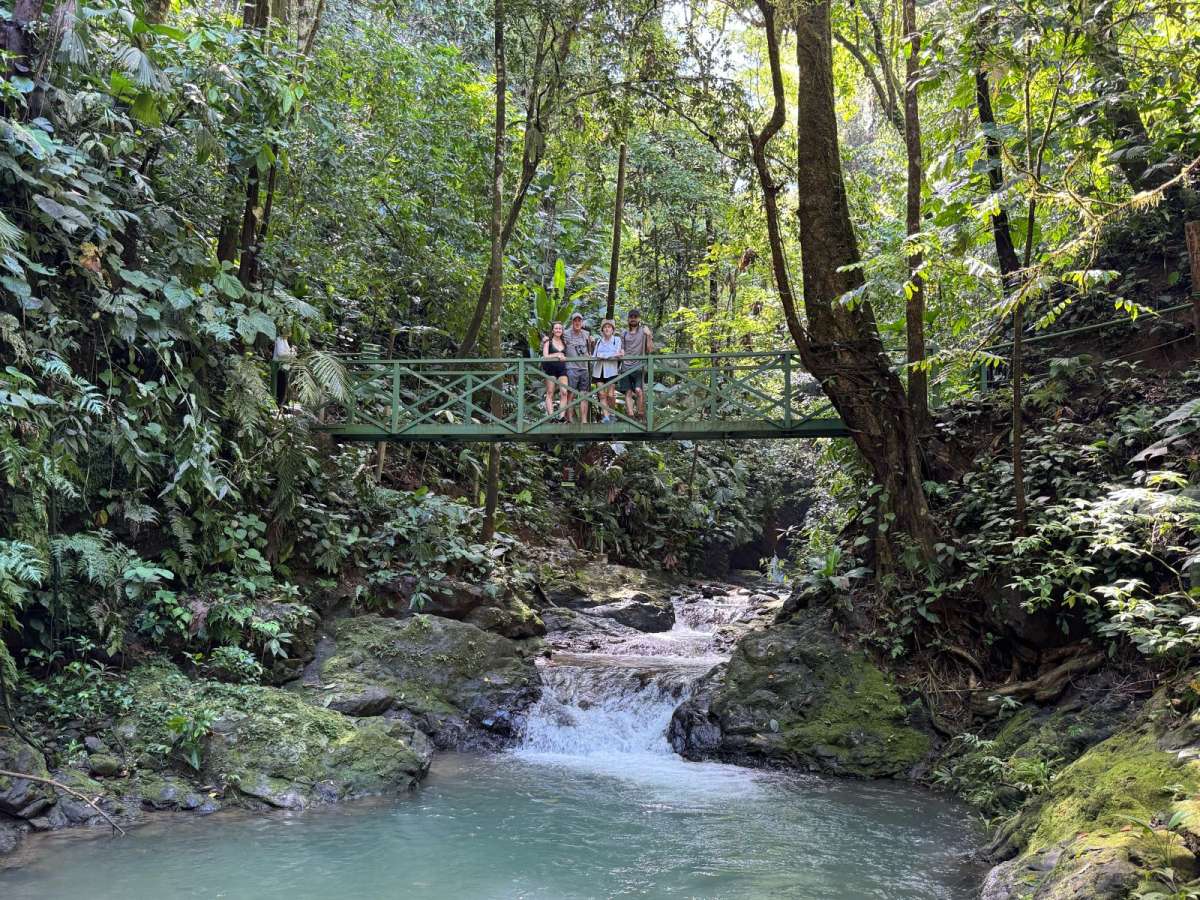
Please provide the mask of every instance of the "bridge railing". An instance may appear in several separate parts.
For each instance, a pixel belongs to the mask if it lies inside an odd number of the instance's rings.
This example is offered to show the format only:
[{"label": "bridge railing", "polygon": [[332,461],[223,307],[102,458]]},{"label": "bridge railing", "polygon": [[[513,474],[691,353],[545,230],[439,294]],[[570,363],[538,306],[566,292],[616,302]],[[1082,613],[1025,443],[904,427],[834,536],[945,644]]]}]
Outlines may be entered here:
[{"label": "bridge railing", "polygon": [[[589,389],[572,394],[573,425],[559,420],[563,411],[556,402],[553,414],[545,410],[546,376],[541,359],[385,359],[351,356],[342,359],[349,380],[349,399],[328,407],[321,427],[347,437],[526,439],[600,429],[608,433],[642,439],[693,434],[782,434],[814,419],[835,417],[817,382],[803,368],[795,351],[701,354],[674,353],[624,357],[624,369],[613,378],[589,380]],[[644,373],[645,412],[636,417],[620,403],[607,410],[613,422],[600,426],[600,394],[612,386],[623,397],[619,382],[634,367]],[[578,423],[583,404],[589,406],[589,425]],[[587,360],[590,375],[595,361]]]}]

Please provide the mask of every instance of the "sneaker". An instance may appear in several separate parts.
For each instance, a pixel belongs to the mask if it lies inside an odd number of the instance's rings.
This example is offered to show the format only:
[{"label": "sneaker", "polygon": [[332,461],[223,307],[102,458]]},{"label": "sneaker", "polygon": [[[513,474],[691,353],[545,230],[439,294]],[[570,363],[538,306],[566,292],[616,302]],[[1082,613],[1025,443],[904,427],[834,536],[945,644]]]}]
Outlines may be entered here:
[{"label": "sneaker", "polygon": [[604,416],[601,420],[602,424],[611,424],[612,420],[611,416]]}]

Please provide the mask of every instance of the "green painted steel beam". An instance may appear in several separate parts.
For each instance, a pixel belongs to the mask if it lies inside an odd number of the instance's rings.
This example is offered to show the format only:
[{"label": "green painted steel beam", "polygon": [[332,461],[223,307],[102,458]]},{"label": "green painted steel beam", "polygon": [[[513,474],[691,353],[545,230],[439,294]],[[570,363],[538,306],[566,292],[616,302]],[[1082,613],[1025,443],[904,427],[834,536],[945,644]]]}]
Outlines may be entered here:
[{"label": "green painted steel beam", "polygon": [[337,425],[317,426],[316,430],[328,433],[337,441],[394,442],[487,442],[504,441],[537,443],[558,442],[578,443],[620,441],[791,439],[837,438],[850,436],[841,418],[824,418],[798,422],[786,427],[774,427],[767,423],[754,421],[719,421],[679,422],[666,429],[652,431],[623,422],[607,424],[544,424],[520,433],[494,426],[475,424],[421,424],[396,432],[370,425]]}]

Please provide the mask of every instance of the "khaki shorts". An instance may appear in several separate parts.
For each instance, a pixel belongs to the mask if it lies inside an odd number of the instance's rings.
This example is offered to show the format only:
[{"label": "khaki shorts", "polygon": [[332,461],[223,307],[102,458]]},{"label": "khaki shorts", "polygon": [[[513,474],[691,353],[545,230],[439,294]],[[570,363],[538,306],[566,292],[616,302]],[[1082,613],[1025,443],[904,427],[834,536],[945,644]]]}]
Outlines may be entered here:
[{"label": "khaki shorts", "polygon": [[587,368],[578,368],[568,367],[567,371],[568,389],[577,393],[585,393],[590,389],[591,377]]}]

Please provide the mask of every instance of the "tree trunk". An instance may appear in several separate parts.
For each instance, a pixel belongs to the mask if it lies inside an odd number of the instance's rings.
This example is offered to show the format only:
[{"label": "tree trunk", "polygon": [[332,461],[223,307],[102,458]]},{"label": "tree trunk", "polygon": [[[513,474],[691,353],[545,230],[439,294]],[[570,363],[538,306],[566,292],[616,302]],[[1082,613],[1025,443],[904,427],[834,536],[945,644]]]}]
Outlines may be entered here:
[{"label": "tree trunk", "polygon": [[1200,348],[1200,221],[1185,222],[1185,240],[1189,258],[1191,278],[1191,290],[1194,336],[1198,351]]},{"label": "tree trunk", "polygon": [[[1003,187],[1003,167],[1000,139],[991,103],[990,84],[986,70],[980,65],[975,72],[976,100],[987,160],[987,172],[991,194],[999,194]],[[1020,264],[1013,241],[1006,207],[1000,202],[996,212],[990,217],[1001,277],[1007,291],[1012,287]]]},{"label": "tree trunk", "polygon": [[[503,280],[503,208],[502,203],[505,148],[506,102],[507,79],[506,72],[503,0],[494,0],[494,31],[496,84],[495,89],[495,122],[490,239],[491,246],[490,265],[490,307],[489,326],[490,351],[493,358],[500,357],[500,320]],[[489,448],[483,533],[484,542],[490,541],[495,535],[495,519],[498,503],[501,447],[494,441]],[[499,418],[502,414],[502,399],[499,391],[494,389],[490,393],[491,414]]]},{"label": "tree trunk", "polygon": [[880,527],[877,543],[881,565],[887,566],[895,557],[891,533],[899,530],[911,540],[921,559],[932,560],[935,531],[924,492],[917,436],[902,383],[886,359],[870,305],[861,298],[852,305],[842,303],[842,296],[864,284],[842,176],[834,101],[829,0],[817,0],[801,7],[797,21],[798,104],[797,189],[806,323],[800,323],[785,256],[777,200],[780,188],[771,176],[766,152],[769,141],[785,123],[786,107],[774,7],[768,0],[755,0],[765,22],[774,101],[771,119],[759,134],[750,134],[754,161],[763,190],[773,271],[788,327],[806,368],[818,379],[850,430],[854,441],[882,489]]},{"label": "tree trunk", "polygon": [[615,314],[615,305],[619,270],[620,252],[627,150],[627,146],[623,141],[620,146],[616,188],[609,276],[606,299],[605,319],[613,319]]},{"label": "tree trunk", "polygon": [[[5,76],[6,80],[17,77],[36,78],[32,63],[37,49],[32,30],[42,15],[45,0],[15,0],[9,17],[0,21],[0,50],[8,54]],[[9,108],[7,104],[0,103],[0,115],[15,118],[20,111],[19,105]]]},{"label": "tree trunk", "polygon": [[1129,96],[1130,84],[1114,31],[1111,0],[1100,0],[1093,3],[1081,2],[1080,11],[1090,59],[1101,80],[1095,92],[1105,98],[1101,104],[1105,134],[1114,144],[1119,154],[1115,162],[1133,191],[1152,190],[1171,178],[1171,173],[1165,166],[1150,172],[1151,165],[1156,161],[1152,143],[1136,101]]},{"label": "tree trunk", "polygon": [[[906,232],[910,240],[921,232],[921,195],[923,179],[923,155],[918,101],[919,55],[921,39],[916,22],[916,0],[903,0],[903,26],[908,47],[904,93],[905,146],[907,159]],[[908,374],[908,398],[914,424],[920,434],[928,434],[931,430],[928,401],[928,372],[923,366],[926,356],[924,329],[925,307],[924,281],[920,270],[924,256],[919,249],[911,248],[908,255],[909,277],[906,302],[906,326]]]},{"label": "tree trunk", "polygon": [[[501,251],[505,249],[518,219],[529,189],[544,156],[548,131],[561,85],[561,74],[569,55],[575,30],[578,26],[578,20],[572,20],[556,38],[552,35],[548,48],[543,43],[550,28],[544,21],[539,31],[533,72],[528,90],[529,104],[526,115],[521,179],[509,209],[501,235]],[[492,290],[495,269],[489,259],[489,265],[479,292],[474,310],[456,354],[459,358],[467,357],[473,352],[487,312]],[[548,55],[553,57],[553,74],[543,83],[542,72]]]},{"label": "tree trunk", "polygon": [[[1014,341],[1012,363],[1013,407],[1012,430],[1012,458],[1014,485],[1014,537],[1024,534],[1026,514],[1026,498],[1023,474],[1022,394],[1021,389],[1023,373],[1023,307],[1018,303],[1013,310]],[[975,73],[977,107],[988,161],[989,190],[994,195],[1002,190],[1004,180],[1001,146],[991,103],[989,78],[981,63]],[[992,226],[1002,284],[1002,290],[1007,297],[1017,290],[1021,265],[1013,242],[1006,207],[998,201],[997,210],[992,216]]]}]

